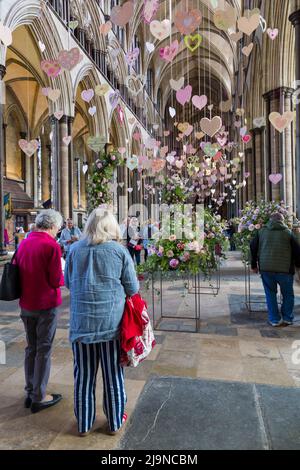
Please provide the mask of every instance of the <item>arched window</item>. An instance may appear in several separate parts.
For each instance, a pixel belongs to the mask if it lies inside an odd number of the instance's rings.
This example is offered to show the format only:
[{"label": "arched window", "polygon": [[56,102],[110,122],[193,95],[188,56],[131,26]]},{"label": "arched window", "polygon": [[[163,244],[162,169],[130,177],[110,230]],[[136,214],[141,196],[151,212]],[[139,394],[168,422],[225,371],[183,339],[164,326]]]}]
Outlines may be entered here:
[{"label": "arched window", "polygon": [[153,95],[153,84],[154,78],[153,71],[150,67],[147,71],[147,81],[146,86],[148,93],[150,96],[151,98]]},{"label": "arched window", "polygon": [[141,48],[139,40],[136,34],[134,37],[134,42],[133,49],[138,48],[139,48],[140,52],[138,56],[137,60],[134,67],[137,73],[140,74],[141,72]]},{"label": "arched window", "polygon": [[161,88],[158,89],[157,98],[157,109],[160,114],[161,114],[162,97],[162,95]]}]

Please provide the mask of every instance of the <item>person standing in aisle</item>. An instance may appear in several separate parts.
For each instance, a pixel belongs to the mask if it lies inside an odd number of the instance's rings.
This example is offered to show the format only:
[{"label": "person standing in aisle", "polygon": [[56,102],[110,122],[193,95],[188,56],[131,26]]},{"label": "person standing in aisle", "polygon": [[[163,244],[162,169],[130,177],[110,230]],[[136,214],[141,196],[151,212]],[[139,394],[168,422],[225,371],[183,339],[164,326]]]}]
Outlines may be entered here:
[{"label": "person standing in aisle", "polygon": [[121,237],[121,231],[116,219],[108,209],[98,208],[91,213],[86,223],[83,238],[70,248],[65,267],[65,283],[70,292],[71,303],[70,334],[74,359],[74,410],[78,425],[79,436],[86,436],[90,431],[94,423],[96,415],[96,386],[98,367],[101,362],[103,382],[103,410],[108,422],[108,433],[114,434],[121,428],[127,417],[125,412],[126,398],[123,369],[120,365],[120,326],[123,315],[126,296],[132,296],[138,292],[139,286],[133,262],[126,248],[120,243]]},{"label": "person standing in aisle", "polygon": [[33,414],[57,404],[63,397],[59,394],[47,395],[46,390],[50,374],[52,346],[56,331],[58,307],[62,303],[60,287],[64,285],[64,280],[61,265],[61,249],[55,238],[63,219],[54,209],[41,211],[37,216],[35,222],[36,229],[21,243],[16,256],[15,261],[19,269],[21,285],[21,295],[20,299],[21,317],[25,327],[27,344],[25,352],[25,379],[26,383],[25,390],[27,395],[24,404],[26,408],[30,408]]}]

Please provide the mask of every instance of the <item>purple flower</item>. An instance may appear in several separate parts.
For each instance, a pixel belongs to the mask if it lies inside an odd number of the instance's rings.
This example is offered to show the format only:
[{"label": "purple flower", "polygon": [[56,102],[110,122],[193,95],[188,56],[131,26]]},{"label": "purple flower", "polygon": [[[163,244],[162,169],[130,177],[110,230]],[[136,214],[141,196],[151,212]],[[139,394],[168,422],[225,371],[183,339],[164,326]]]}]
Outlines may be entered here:
[{"label": "purple flower", "polygon": [[179,261],[177,259],[173,258],[169,263],[170,267],[174,269],[176,269],[178,267],[179,263]]}]

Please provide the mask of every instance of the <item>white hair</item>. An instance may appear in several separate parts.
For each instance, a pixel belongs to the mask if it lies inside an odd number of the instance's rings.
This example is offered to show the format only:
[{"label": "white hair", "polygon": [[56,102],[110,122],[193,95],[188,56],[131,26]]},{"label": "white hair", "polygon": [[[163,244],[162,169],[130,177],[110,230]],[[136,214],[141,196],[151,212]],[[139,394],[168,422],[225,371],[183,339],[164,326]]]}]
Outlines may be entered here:
[{"label": "white hair", "polygon": [[58,228],[60,228],[62,224],[63,220],[61,214],[53,209],[48,209],[40,212],[37,216],[35,220],[35,224],[37,229],[44,230],[49,230],[53,229],[54,226]]},{"label": "white hair", "polygon": [[84,229],[84,235],[90,245],[94,245],[106,242],[106,241],[113,240],[119,241],[121,238],[121,231],[118,223],[114,215],[109,209],[105,208],[95,208],[89,216]]}]

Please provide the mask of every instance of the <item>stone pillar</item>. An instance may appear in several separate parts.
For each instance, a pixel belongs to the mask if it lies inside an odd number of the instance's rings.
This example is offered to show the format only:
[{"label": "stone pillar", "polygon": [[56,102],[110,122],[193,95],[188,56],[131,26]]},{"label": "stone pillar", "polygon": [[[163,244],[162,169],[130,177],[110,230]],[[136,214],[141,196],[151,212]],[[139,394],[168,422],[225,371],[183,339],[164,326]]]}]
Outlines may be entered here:
[{"label": "stone pillar", "polygon": [[69,176],[70,172],[69,167],[69,145],[64,142],[64,138],[67,138],[69,135],[69,120],[68,116],[63,116],[60,120],[58,124],[59,128],[59,150],[58,173],[58,180],[60,205],[60,210],[64,218],[68,218],[70,215],[70,209]]},{"label": "stone pillar", "polygon": [[[300,83],[300,5],[299,2],[294,2],[294,8],[298,9],[292,13],[289,18],[295,29],[295,55],[296,75],[295,79],[299,82],[297,85],[299,89]],[[297,174],[296,181],[297,190],[296,203],[296,208],[297,216],[300,217],[300,98],[298,93],[297,99],[298,98],[296,106],[296,115],[297,113],[296,122],[296,176]]]},{"label": "stone pillar", "polygon": [[42,160],[41,165],[42,179],[41,177],[42,185],[42,202],[44,202],[50,199],[51,193],[50,180],[51,182],[50,171],[50,166],[51,148],[52,147],[47,144],[47,139],[43,136],[42,143]]},{"label": "stone pillar", "polygon": [[[68,177],[69,199],[69,218],[73,218],[73,197],[74,175],[74,156],[73,145],[73,141],[72,139],[68,147],[68,161],[69,169]],[[74,121],[74,117],[68,117],[68,135],[72,137],[72,125]]]},{"label": "stone pillar", "polygon": [[0,64],[0,256],[8,254],[4,248],[4,239],[5,217],[5,213],[3,203],[4,198],[3,179],[3,172],[4,148],[6,147],[6,143],[4,139],[5,136],[3,130],[3,120],[5,101],[5,88],[4,77],[6,73],[6,67]]},{"label": "stone pillar", "polygon": [[263,136],[265,127],[261,128],[255,128],[252,130],[253,136],[253,149],[255,157],[254,156],[255,166],[254,170],[255,174],[254,176],[255,182],[255,198],[257,202],[261,201],[264,197],[264,180],[265,176],[264,167],[264,160],[263,156],[264,151],[263,144]]},{"label": "stone pillar", "polygon": [[282,133],[278,132],[271,124],[269,120],[269,114],[273,112],[278,112],[282,114],[286,111],[292,111],[292,103],[291,98],[294,90],[286,87],[281,87],[265,94],[267,117],[266,115],[267,124],[266,160],[267,167],[266,170],[266,178],[268,179],[270,174],[282,173],[283,177],[282,181],[278,184],[267,183],[269,188],[268,195],[268,199],[279,200],[284,200],[286,204],[292,208],[293,204],[293,188],[292,183],[293,179],[292,166],[293,157],[292,138],[292,124]]},{"label": "stone pillar", "polygon": [[253,153],[251,148],[247,148],[249,149],[245,149],[245,172],[250,174],[250,175],[247,180],[247,201],[251,201],[255,198],[254,185],[254,177],[255,179],[254,170],[255,172],[253,161]]},{"label": "stone pillar", "polygon": [[[294,208],[293,180],[293,155],[294,151],[293,140],[294,125],[292,124],[285,130],[283,136],[284,140],[283,147],[283,153],[284,157],[283,162],[283,168],[285,191],[285,201],[291,212],[293,212]],[[284,111],[293,111],[293,97],[294,89],[285,88],[283,89],[284,101]]]},{"label": "stone pillar", "polygon": [[60,156],[59,147],[59,122],[53,115],[51,118],[51,128],[52,138],[51,143],[52,165],[51,177],[52,197],[52,205],[55,210],[59,211],[61,210],[60,203],[60,188],[58,174],[59,176],[59,154]]}]

